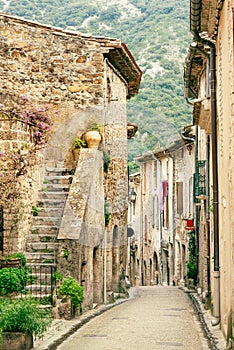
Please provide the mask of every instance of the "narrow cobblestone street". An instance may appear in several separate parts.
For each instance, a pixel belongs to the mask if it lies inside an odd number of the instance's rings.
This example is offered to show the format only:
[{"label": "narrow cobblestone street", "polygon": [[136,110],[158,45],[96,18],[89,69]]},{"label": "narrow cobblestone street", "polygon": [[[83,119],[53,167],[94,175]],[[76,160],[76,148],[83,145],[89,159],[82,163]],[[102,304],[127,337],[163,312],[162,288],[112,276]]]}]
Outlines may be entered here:
[{"label": "narrow cobblestone street", "polygon": [[108,311],[92,320],[75,333],[57,348],[60,350],[73,350],[77,349],[82,350],[122,350],[126,349],[133,350],[164,350],[168,349],[201,350],[205,350],[209,349],[207,341],[203,334],[200,324],[194,311],[190,299],[180,289],[173,287],[168,287],[157,286],[153,287],[141,287],[133,290],[135,298]]}]

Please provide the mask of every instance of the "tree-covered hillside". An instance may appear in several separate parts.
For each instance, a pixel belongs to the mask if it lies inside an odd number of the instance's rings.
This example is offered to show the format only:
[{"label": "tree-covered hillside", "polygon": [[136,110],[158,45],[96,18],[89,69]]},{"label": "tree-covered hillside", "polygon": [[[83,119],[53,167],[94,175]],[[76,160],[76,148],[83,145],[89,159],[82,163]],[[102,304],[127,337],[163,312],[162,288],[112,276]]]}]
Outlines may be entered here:
[{"label": "tree-covered hillside", "polygon": [[184,100],[183,95],[183,65],[188,46],[192,38],[189,34],[189,0],[157,0],[68,0],[0,0],[0,10],[29,19],[71,30],[75,30],[85,33],[118,38],[126,43],[143,72],[141,87],[139,94],[128,103],[128,120],[138,123],[139,131],[134,140],[129,141],[130,159],[148,149],[166,145],[179,136],[181,128],[190,122],[191,116],[191,110]]}]

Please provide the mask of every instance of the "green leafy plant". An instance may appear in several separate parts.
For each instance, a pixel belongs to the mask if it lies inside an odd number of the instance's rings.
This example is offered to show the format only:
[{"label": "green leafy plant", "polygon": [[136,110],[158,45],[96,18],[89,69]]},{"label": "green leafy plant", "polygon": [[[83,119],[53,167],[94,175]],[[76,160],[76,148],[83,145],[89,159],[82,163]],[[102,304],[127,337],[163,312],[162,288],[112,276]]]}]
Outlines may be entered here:
[{"label": "green leafy plant", "polygon": [[214,208],[214,203],[213,199],[210,199],[210,203],[208,208],[209,212],[213,212]]},{"label": "green leafy plant", "polygon": [[9,254],[6,258],[6,261],[10,261],[12,259],[17,258],[21,260],[21,266],[24,267],[26,266],[26,258],[24,254],[20,252],[15,252],[17,253],[14,253],[10,255]]},{"label": "green leafy plant", "polygon": [[107,227],[110,221],[111,215],[109,212],[105,212],[104,216],[105,214],[105,226]]},{"label": "green leafy plant", "polygon": [[4,332],[20,332],[27,333],[31,334],[35,336],[42,337],[45,332],[50,325],[52,321],[52,317],[48,310],[45,310],[39,307],[39,303],[35,300],[30,298],[23,299],[11,299],[13,300],[5,299],[0,299],[0,336]]},{"label": "green leafy plant", "polygon": [[38,216],[38,210],[37,206],[33,205],[32,208],[33,217],[34,216]]},{"label": "green leafy plant", "polygon": [[79,138],[75,138],[73,142],[72,147],[73,150],[87,147],[86,141]]},{"label": "green leafy plant", "polygon": [[104,212],[105,222],[105,226],[107,227],[109,223],[111,218],[111,214],[109,210],[109,204],[106,200],[104,207]]},{"label": "green leafy plant", "polygon": [[53,252],[53,250],[49,248],[45,248],[44,251],[44,253],[49,253]]},{"label": "green leafy plant", "polygon": [[57,270],[54,274],[53,272],[52,278],[57,281],[61,281],[64,277],[63,274],[58,271]]},{"label": "green leafy plant", "polygon": [[195,257],[190,257],[189,261],[187,263],[187,277],[192,279],[196,280],[197,274],[197,262]]},{"label": "green leafy plant", "polygon": [[31,274],[29,269],[23,268],[4,268],[0,269],[0,294],[1,296],[8,295],[12,293],[25,293],[26,291],[26,282],[30,280],[31,278]]},{"label": "green leafy plant", "polygon": [[189,259],[187,263],[187,277],[193,279],[195,283],[196,282],[198,269],[197,266],[196,247],[196,242],[195,231],[190,231],[188,232],[189,238],[188,247],[189,255]]},{"label": "green leafy plant", "polygon": [[69,256],[69,252],[66,248],[63,253],[64,256],[66,260],[67,260]]},{"label": "green leafy plant", "polygon": [[43,260],[43,263],[46,264],[52,264],[53,262],[53,260],[51,259],[47,259]]},{"label": "green leafy plant", "polygon": [[65,277],[58,291],[60,295],[64,295],[70,297],[72,308],[72,314],[74,314],[78,308],[82,303],[84,299],[83,293],[83,289],[80,285],[74,278],[70,277]]},{"label": "green leafy plant", "polygon": [[111,162],[111,158],[109,154],[104,150],[103,153],[103,162],[104,172],[107,172],[110,164]]},{"label": "green leafy plant", "polygon": [[61,257],[63,257],[67,260],[70,254],[68,250],[69,249],[62,249],[61,252]]},{"label": "green leafy plant", "polygon": [[51,305],[52,300],[52,296],[50,295],[48,296],[41,297],[39,301],[40,305]]}]

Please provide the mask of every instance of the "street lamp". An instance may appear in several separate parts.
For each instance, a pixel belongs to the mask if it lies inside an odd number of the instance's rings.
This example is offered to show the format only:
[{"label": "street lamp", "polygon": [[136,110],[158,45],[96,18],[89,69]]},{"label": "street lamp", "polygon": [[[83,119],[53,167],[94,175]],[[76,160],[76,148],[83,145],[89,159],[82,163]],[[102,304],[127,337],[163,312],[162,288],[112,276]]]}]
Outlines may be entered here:
[{"label": "street lamp", "polygon": [[137,194],[134,189],[135,188],[132,188],[130,193],[129,194],[129,198],[132,203],[135,203]]}]

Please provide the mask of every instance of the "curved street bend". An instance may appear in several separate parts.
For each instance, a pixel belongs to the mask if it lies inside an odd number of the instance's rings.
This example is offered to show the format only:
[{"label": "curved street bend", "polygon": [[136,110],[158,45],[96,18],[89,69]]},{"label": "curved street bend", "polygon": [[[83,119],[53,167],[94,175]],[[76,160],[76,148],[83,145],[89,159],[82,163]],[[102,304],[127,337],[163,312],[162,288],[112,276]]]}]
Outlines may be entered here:
[{"label": "curved street bend", "polygon": [[111,309],[90,321],[59,346],[57,349],[62,350],[134,350],[209,350],[208,344],[189,298],[184,292],[177,288],[173,287],[168,287],[156,286],[154,287],[142,287],[135,289],[135,298],[131,299],[127,302]]}]

